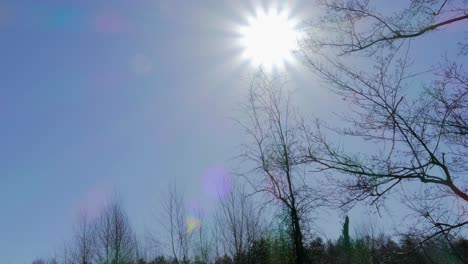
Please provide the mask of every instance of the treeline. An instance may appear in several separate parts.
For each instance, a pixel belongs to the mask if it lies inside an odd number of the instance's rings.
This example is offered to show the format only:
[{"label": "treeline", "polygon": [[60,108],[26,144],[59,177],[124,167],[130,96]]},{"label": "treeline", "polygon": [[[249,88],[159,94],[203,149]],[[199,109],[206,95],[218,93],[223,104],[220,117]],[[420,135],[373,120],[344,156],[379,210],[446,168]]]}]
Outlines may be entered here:
[{"label": "treeline", "polygon": [[[215,212],[209,219],[205,219],[201,210],[197,212],[187,207],[182,195],[172,188],[167,200],[163,202],[164,208],[158,221],[162,228],[157,235],[144,234],[144,239],[138,239],[132,227],[125,211],[118,199],[111,200],[102,210],[99,216],[92,218],[83,211],[74,227],[73,237],[51,258],[38,258],[31,263],[36,264],[185,264],[291,264],[297,261],[295,254],[292,228],[288,222],[287,210],[281,210],[280,214],[268,218],[244,189],[235,186],[220,197]],[[374,228],[363,226],[358,235],[350,235],[350,219],[346,216],[341,227],[337,226],[342,231],[338,240],[326,240],[312,234],[304,239],[304,263],[334,263],[338,264],[359,263],[365,264],[384,263],[463,263],[468,257],[468,240],[462,237],[447,239],[442,238],[434,239],[428,242],[414,234],[400,234],[396,240],[387,234],[374,232]]]}]

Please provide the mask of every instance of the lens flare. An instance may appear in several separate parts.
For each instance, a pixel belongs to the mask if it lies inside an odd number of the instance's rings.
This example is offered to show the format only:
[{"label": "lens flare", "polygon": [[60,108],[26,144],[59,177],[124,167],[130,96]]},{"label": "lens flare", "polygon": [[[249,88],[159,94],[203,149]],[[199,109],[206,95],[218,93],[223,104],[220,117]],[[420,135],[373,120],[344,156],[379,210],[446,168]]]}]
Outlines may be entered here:
[{"label": "lens flare", "polygon": [[231,190],[231,178],[229,172],[223,167],[212,167],[214,168],[209,168],[202,178],[202,186],[203,190],[206,194],[212,198],[218,198],[223,196]]},{"label": "lens flare", "polygon": [[191,233],[195,231],[201,227],[202,223],[199,219],[193,216],[188,216],[186,220],[187,226],[187,230],[190,234]]}]

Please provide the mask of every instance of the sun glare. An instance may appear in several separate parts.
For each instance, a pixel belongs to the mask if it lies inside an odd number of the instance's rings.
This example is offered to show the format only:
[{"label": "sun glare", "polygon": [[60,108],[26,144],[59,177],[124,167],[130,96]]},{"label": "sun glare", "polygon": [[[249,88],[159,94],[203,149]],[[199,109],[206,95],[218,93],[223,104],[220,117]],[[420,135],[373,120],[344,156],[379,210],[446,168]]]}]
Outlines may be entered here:
[{"label": "sun glare", "polygon": [[243,57],[248,60],[254,65],[268,68],[279,67],[283,67],[285,63],[293,61],[293,51],[297,48],[298,34],[296,30],[296,24],[294,20],[290,18],[288,12],[285,11],[281,12],[271,8],[268,12],[258,11],[255,16],[248,19],[246,26],[241,27],[240,32],[241,38],[240,42],[243,49]]}]

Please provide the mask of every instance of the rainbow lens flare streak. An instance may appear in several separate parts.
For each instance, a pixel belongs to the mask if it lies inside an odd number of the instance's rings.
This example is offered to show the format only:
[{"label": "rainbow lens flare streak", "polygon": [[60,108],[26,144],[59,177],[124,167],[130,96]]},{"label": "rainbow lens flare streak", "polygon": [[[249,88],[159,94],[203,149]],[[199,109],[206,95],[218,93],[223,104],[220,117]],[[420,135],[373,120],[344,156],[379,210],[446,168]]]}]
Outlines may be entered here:
[{"label": "rainbow lens flare streak", "polygon": [[190,216],[186,218],[187,230],[190,233],[192,233],[201,227],[202,223],[199,219],[193,216]]}]

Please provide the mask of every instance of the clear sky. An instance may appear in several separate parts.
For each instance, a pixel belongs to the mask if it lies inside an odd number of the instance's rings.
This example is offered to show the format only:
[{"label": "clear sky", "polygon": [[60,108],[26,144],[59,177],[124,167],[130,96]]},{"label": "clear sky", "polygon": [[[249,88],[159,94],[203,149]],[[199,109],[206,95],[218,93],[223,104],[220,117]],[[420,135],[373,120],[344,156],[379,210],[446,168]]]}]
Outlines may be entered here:
[{"label": "clear sky", "polygon": [[[190,199],[209,204],[209,193],[205,193],[204,178],[214,171],[228,170],[237,145],[242,142],[242,135],[230,118],[235,115],[236,104],[242,101],[249,83],[248,63],[240,59],[234,25],[243,23],[254,5],[235,1],[192,1],[116,0],[110,1],[12,0],[0,2],[0,251],[2,263],[30,263],[33,258],[50,256],[71,236],[73,224],[80,207],[95,213],[107,197],[116,191],[121,197],[135,229],[140,233],[154,224],[154,212],[169,183],[176,181]],[[290,71],[291,85],[303,89],[301,104],[309,111],[328,114],[331,96],[317,85],[300,64]],[[302,19],[315,12],[304,2],[281,1]],[[334,230],[340,219],[332,220],[325,230]],[[456,31],[448,31],[444,37],[455,39]],[[432,45],[438,49],[439,39],[433,39]]]}]

